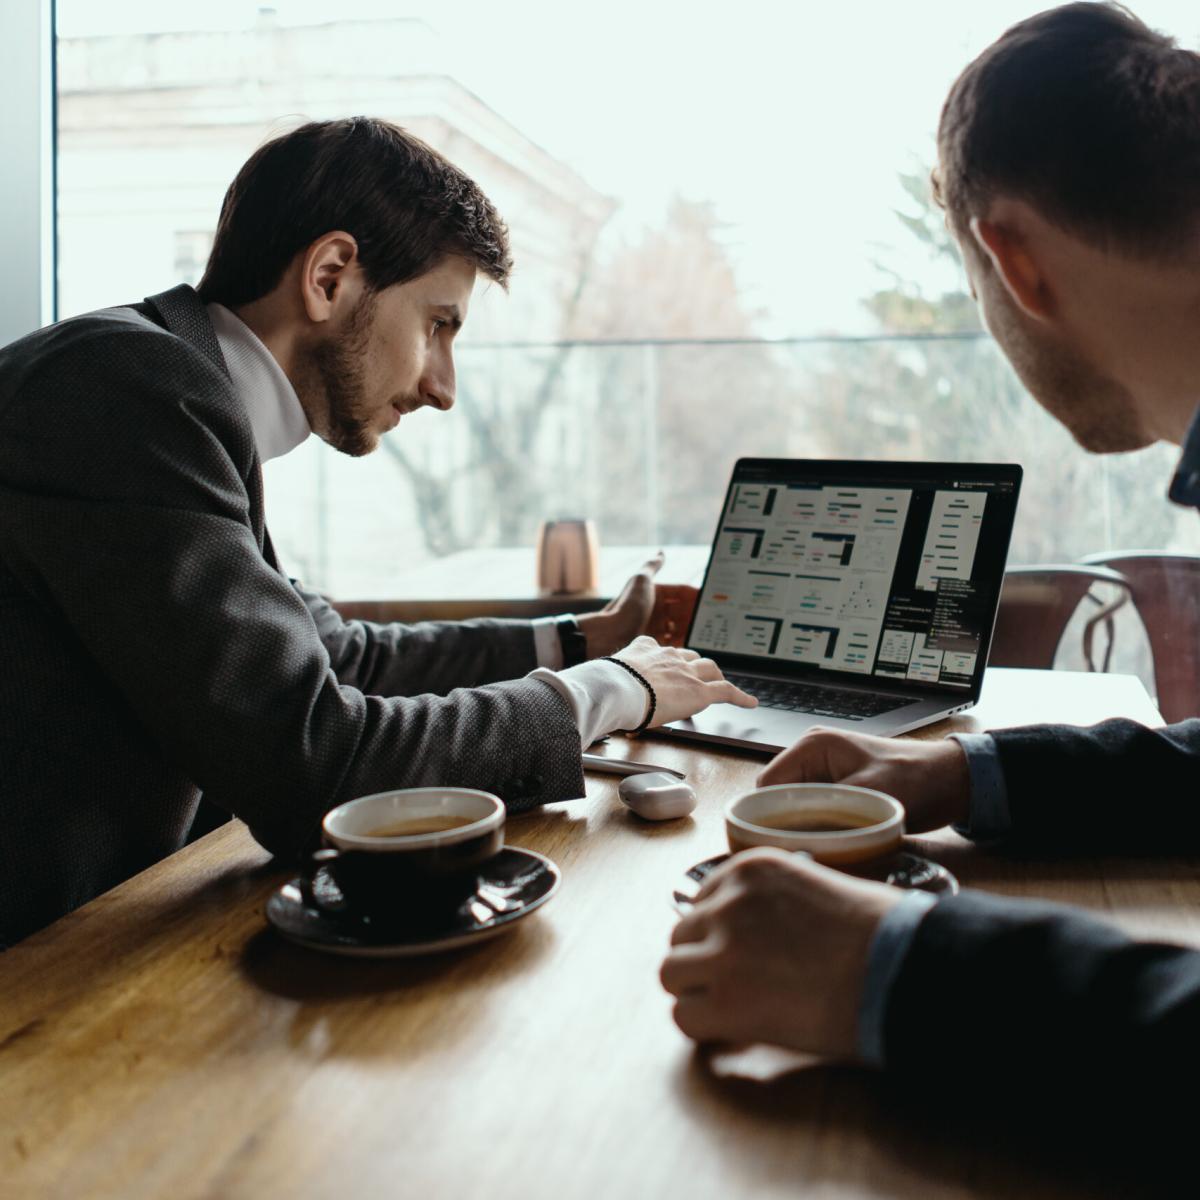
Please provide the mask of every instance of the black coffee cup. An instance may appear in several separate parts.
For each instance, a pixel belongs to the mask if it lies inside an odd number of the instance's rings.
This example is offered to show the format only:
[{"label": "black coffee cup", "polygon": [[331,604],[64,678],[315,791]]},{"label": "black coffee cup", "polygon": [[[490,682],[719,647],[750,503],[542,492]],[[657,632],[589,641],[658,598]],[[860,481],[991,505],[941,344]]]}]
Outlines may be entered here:
[{"label": "black coffee cup", "polygon": [[[480,869],[503,849],[505,812],[502,802],[492,794],[461,788],[425,788],[390,791],[356,799],[329,811],[322,824],[326,847],[314,853],[300,886],[306,903],[328,911],[349,912],[376,920],[415,925],[437,921],[476,891]],[[337,897],[321,884],[317,873],[324,873],[335,885]]]}]

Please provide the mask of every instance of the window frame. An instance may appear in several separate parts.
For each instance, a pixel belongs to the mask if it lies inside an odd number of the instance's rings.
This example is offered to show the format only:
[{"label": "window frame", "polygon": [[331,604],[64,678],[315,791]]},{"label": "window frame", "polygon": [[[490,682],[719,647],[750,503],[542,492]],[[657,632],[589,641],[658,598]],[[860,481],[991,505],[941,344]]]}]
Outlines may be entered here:
[{"label": "window frame", "polygon": [[0,199],[3,250],[9,284],[0,295],[0,345],[4,345],[57,319],[56,141],[55,0],[7,0],[0,8],[0,52],[4,69],[0,70],[0,108],[11,117],[0,125],[0,160],[5,163],[4,186]]}]

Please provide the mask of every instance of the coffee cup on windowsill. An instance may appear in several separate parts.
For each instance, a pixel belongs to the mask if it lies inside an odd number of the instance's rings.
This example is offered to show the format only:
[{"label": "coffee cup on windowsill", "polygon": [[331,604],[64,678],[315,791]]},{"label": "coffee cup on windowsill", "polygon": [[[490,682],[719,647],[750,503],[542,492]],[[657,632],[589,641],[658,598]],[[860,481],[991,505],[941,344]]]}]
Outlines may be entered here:
[{"label": "coffee cup on windowsill", "polygon": [[573,594],[593,592],[597,589],[599,553],[595,526],[592,521],[581,519],[560,519],[543,522],[539,530],[536,549],[537,585],[540,592],[554,594]]},{"label": "coffee cup on windowsill", "polygon": [[321,824],[326,847],[315,852],[300,884],[304,902],[319,908],[330,907],[325,889],[314,886],[319,872],[328,877],[336,889],[338,911],[418,925],[424,920],[434,920],[475,893],[481,868],[503,850],[506,809],[497,796],[470,789],[439,787],[395,790],[353,800],[329,811]]},{"label": "coffee cup on windowsill", "polygon": [[733,854],[758,846],[805,852],[819,863],[856,873],[899,851],[904,833],[904,809],[896,799],[881,792],[849,785],[824,783],[794,783],[762,787],[733,799],[725,808],[726,834]]}]

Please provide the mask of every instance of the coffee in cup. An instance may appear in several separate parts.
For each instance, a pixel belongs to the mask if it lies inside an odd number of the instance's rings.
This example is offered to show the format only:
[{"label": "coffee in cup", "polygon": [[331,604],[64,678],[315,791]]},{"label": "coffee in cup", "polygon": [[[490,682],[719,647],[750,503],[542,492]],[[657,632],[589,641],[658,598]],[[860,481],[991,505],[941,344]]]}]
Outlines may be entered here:
[{"label": "coffee in cup", "polygon": [[818,783],[796,783],[763,787],[734,798],[725,808],[726,831],[731,851],[736,853],[759,845],[806,852],[818,863],[851,869],[898,851],[904,831],[904,811],[899,802],[884,793],[851,785]]},{"label": "coffee in cup", "polygon": [[496,795],[464,788],[420,788],[383,792],[348,802],[326,813],[322,827],[326,847],[314,853],[302,890],[306,902],[324,908],[320,891],[313,887],[313,877],[322,868],[336,886],[346,907],[378,919],[401,918],[416,925],[427,919],[434,919],[467,898],[477,888],[479,869],[503,849],[505,807]]},{"label": "coffee in cup", "polygon": [[441,815],[410,817],[388,823],[377,828],[368,829],[366,836],[373,838],[411,837],[424,834],[446,832],[473,823],[475,818],[469,816],[449,815]]}]

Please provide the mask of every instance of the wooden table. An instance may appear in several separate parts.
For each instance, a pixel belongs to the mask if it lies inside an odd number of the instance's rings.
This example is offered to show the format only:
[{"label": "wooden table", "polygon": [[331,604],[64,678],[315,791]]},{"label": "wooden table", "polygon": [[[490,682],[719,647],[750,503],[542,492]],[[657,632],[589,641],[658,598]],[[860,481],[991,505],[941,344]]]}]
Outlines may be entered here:
[{"label": "wooden table", "polygon": [[[4,1197],[414,1197],[631,1198],[1068,1196],[1083,1193],[1054,1167],[1005,1150],[990,1138],[950,1135],[922,1117],[880,1077],[853,1069],[816,1067],[770,1083],[721,1076],[675,1027],[656,975],[674,918],[667,896],[686,866],[722,848],[720,804],[753,779],[761,760],[645,739],[610,751],[685,768],[703,799],[694,819],[657,826],[640,823],[620,809],[610,777],[590,778],[587,798],[510,821],[510,841],[550,854],[566,873],[562,891],[543,911],[507,935],[471,950],[425,960],[364,961],[327,957],[290,945],[265,926],[263,902],[283,877],[239,823],[228,825],[0,956],[0,1191]],[[1195,860],[1022,862],[983,853],[948,831],[916,841],[970,884],[1009,894],[1048,896],[1099,910],[1137,933],[1200,944],[1200,884]],[[978,709],[923,735],[1049,718],[1086,722],[1118,714],[1158,723],[1142,685],[1130,677],[994,671]]]}]

